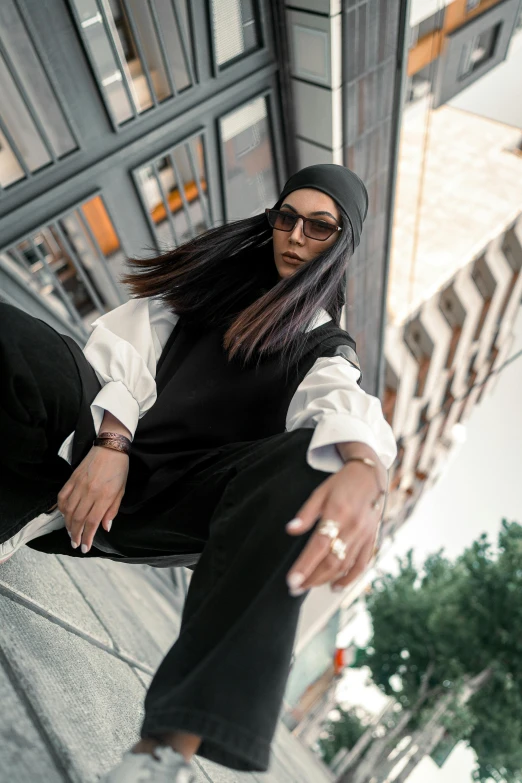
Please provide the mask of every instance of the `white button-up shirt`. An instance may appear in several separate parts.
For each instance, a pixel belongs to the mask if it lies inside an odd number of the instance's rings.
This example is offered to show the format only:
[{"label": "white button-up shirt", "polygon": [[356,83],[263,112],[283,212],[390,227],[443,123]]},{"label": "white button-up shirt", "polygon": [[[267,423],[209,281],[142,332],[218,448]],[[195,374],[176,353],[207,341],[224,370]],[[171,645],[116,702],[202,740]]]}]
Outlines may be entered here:
[{"label": "white button-up shirt", "polygon": [[[132,299],[94,321],[95,327],[84,349],[84,354],[103,386],[91,405],[95,431],[99,432],[105,411],[110,411],[134,435],[139,420],[153,405],[157,397],[155,378],[157,364],[163,348],[178,319],[160,300],[152,298]],[[313,427],[314,431],[307,454],[307,462],[313,468],[334,473],[344,464],[334,444],[350,441],[363,442],[373,449],[387,469],[392,465],[397,453],[394,435],[383,415],[379,399],[367,393],[356,384],[361,372],[341,356],[318,358],[297,389],[290,403],[286,418],[286,431]],[[73,437],[72,432],[59,449],[59,455],[70,462]],[[308,330],[315,328],[332,319],[326,311],[320,310]]]}]

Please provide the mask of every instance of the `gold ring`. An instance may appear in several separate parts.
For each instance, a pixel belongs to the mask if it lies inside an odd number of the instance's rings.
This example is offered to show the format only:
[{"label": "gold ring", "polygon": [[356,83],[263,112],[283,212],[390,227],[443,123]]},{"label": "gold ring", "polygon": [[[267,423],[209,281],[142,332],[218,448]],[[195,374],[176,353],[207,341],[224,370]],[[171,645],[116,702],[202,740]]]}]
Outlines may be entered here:
[{"label": "gold ring", "polygon": [[339,524],[331,519],[327,519],[322,521],[316,530],[319,534],[327,536],[333,540],[337,538],[340,530]]},{"label": "gold ring", "polygon": [[337,537],[333,539],[330,547],[331,551],[340,561],[344,561],[346,557],[347,544],[339,538]]}]

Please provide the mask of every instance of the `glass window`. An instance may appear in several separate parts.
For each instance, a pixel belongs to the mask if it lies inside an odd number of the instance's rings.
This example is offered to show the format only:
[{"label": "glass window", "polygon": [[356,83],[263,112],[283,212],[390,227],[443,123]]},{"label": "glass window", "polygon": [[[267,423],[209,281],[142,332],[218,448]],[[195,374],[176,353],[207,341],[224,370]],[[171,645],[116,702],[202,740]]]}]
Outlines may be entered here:
[{"label": "glass window", "polygon": [[459,72],[459,79],[466,78],[494,56],[502,25],[502,21],[494,26],[484,31],[475,37],[463,47]]},{"label": "glass window", "polygon": [[254,0],[212,0],[212,25],[216,64],[218,68],[251,52],[260,47],[260,40]]},{"label": "glass window", "polygon": [[199,135],[176,146],[166,153],[137,170],[135,174],[142,200],[146,209],[158,249],[166,249],[183,243],[212,226],[210,208],[207,192],[207,182],[203,136]]},{"label": "glass window", "polygon": [[226,198],[226,215],[228,220],[239,219],[261,213],[266,207],[271,206],[277,201],[278,192],[270,125],[266,97],[258,97],[220,119],[221,140],[223,147],[223,161]]},{"label": "glass window", "polygon": [[111,0],[104,2],[97,0],[73,0],[77,18],[101,88],[115,123],[119,125],[163,101],[174,96],[192,86],[194,82],[192,49],[190,40],[187,0],[151,0],[147,3],[142,0]]},{"label": "glass window", "polygon": [[116,280],[123,270],[126,257],[101,196],[96,196],[49,224],[41,228],[0,253],[0,266],[18,277],[21,283],[37,292],[58,317],[85,339],[91,330],[91,323],[100,315],[125,301],[127,297]]},{"label": "glass window", "polygon": [[53,89],[51,82],[23,20],[12,0],[4,0],[0,5],[0,186],[6,187],[66,155],[77,147],[76,143]]}]

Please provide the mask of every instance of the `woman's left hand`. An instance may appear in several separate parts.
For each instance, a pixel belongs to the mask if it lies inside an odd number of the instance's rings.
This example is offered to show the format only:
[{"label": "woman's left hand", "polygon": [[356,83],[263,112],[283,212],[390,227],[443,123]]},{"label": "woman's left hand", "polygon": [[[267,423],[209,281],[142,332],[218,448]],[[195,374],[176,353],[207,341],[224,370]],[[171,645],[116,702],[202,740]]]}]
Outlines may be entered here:
[{"label": "woman's left hand", "polygon": [[346,558],[342,561],[331,551],[332,538],[316,531],[286,577],[292,595],[299,595],[312,587],[332,582],[332,589],[341,589],[357,578],[364,570],[372,556],[382,511],[383,499],[381,495],[377,508],[371,508],[379,493],[374,469],[356,461],[346,463],[337,473],[333,474],[316,489],[296,514],[296,518],[286,529],[289,535],[300,535],[310,530],[320,517],[320,522],[327,519],[334,520],[339,528],[338,536],[346,545]]}]

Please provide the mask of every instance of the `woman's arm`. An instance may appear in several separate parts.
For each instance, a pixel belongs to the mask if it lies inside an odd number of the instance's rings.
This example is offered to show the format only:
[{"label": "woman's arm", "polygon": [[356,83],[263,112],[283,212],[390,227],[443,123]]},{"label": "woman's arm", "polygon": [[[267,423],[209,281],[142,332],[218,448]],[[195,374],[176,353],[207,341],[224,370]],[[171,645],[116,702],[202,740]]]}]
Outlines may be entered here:
[{"label": "woman's arm", "polygon": [[96,320],[94,329],[84,349],[84,355],[95,371],[103,387],[92,403],[91,408],[96,432],[98,434],[105,410],[111,413],[128,429],[132,440],[139,420],[152,406],[156,399],[156,366],[163,347],[178,317],[168,311],[158,300],[144,299],[133,299]]},{"label": "woman's arm", "polygon": [[[396,457],[397,449],[392,429],[384,418],[380,401],[362,390],[357,383],[361,372],[341,356],[318,359],[297,390],[291,402],[287,417],[287,430],[303,427],[315,427],[306,458],[311,467],[331,473],[296,513],[296,517],[287,528],[289,535],[301,535],[311,529],[319,520],[334,519],[339,528],[339,537],[346,545],[346,560],[341,561],[330,551],[331,539],[316,531],[287,575],[290,592],[295,596],[315,586],[331,582],[334,589],[342,589],[361,574],[372,556],[382,513],[382,503],[374,505],[387,485],[387,472]],[[347,461],[351,456],[368,457],[376,463],[375,469],[358,461]]]},{"label": "woman's arm", "polygon": [[[96,433],[105,432],[117,432],[132,440],[139,418],[154,404],[156,397],[155,375],[157,360],[177,318],[155,300],[132,300],[95,321],[95,328],[85,348],[85,354],[103,386],[91,406]],[[128,455],[104,447],[93,446],[58,494],[58,507],[64,516],[73,549],[81,544],[84,554],[91,548],[96,531],[101,523],[108,532],[117,513],[125,491],[129,465]],[[60,455],[67,459],[66,441],[60,449]]]},{"label": "woman's arm", "polygon": [[[312,468],[333,473],[343,467],[344,461],[339,444],[362,444],[372,450],[387,471],[397,456],[397,448],[392,429],[384,417],[380,400],[361,389],[357,383],[361,372],[342,356],[319,358],[299,386],[291,401],[287,414],[286,426],[288,431],[300,428],[313,428],[314,431],[306,459]],[[345,452],[348,446],[342,446]]]}]

